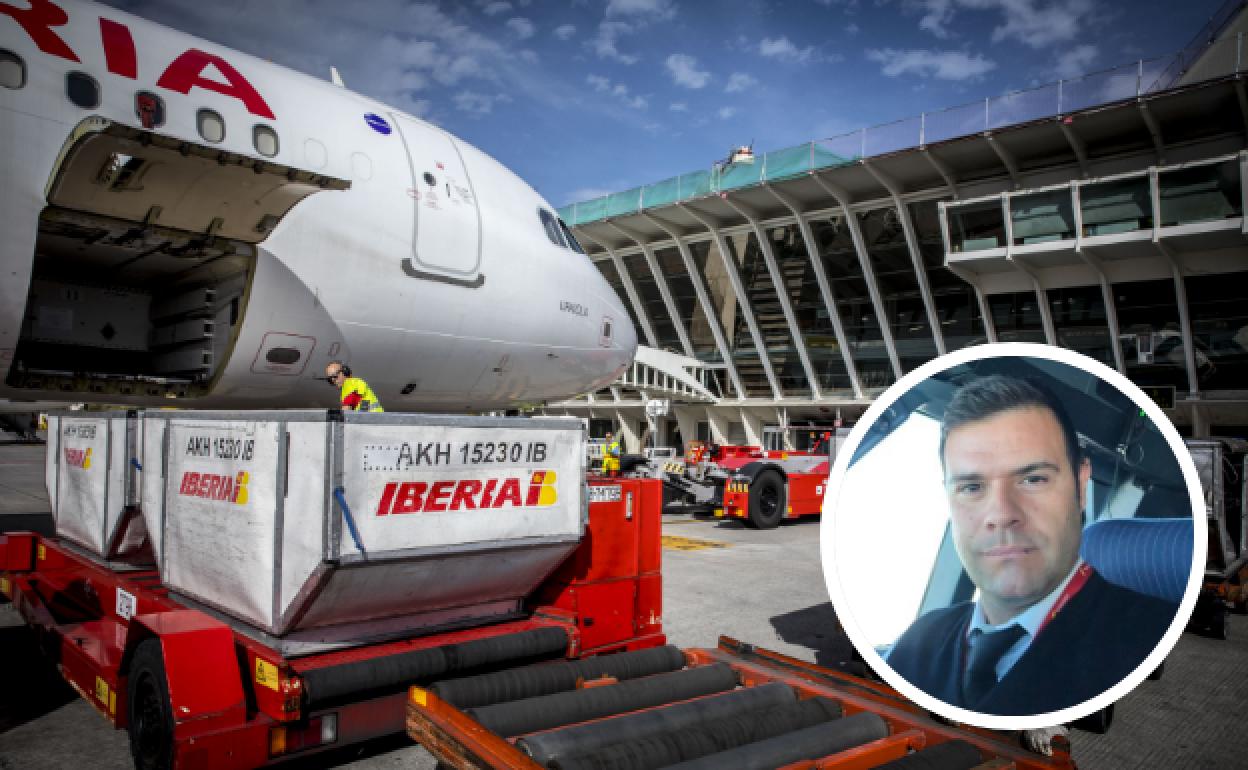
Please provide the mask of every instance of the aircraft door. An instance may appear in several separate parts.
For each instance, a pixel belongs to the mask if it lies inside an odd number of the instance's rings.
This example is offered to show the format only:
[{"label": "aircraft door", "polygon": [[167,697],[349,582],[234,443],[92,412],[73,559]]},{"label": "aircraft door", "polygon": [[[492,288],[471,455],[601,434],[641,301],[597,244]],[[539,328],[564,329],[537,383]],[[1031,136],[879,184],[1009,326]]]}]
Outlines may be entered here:
[{"label": "aircraft door", "polygon": [[474,190],[454,140],[440,129],[403,116],[391,113],[406,148],[412,180],[408,193],[414,206],[413,219],[412,255],[401,263],[405,272],[414,277],[475,287],[483,285],[484,277],[480,271],[480,214]]}]

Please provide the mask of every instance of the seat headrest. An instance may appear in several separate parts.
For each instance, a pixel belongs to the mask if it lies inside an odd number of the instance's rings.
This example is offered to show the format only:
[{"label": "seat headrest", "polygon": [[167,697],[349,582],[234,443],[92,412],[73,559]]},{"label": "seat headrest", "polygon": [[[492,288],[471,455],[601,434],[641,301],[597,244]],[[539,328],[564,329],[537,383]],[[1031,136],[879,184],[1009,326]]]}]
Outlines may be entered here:
[{"label": "seat headrest", "polygon": [[1182,599],[1192,568],[1193,519],[1181,518],[1102,519],[1084,528],[1080,556],[1108,581],[1150,596],[1177,603]]}]

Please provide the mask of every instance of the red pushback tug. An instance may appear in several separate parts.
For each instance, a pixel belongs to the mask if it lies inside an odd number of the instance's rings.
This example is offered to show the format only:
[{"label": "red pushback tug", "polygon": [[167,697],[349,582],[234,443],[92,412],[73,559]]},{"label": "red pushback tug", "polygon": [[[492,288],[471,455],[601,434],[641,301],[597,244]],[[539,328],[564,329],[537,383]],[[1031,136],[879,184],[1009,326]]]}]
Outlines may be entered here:
[{"label": "red pushback tug", "polygon": [[0,535],[0,592],[13,601],[65,678],[116,727],[128,730],[136,768],[250,768],[403,730],[454,767],[660,767],[861,768],[917,761],[942,767],[1073,768],[1065,740],[1055,739],[1048,758],[1025,750],[1010,736],[938,723],[882,685],[721,639],[719,650],[681,650],[665,645],[661,625],[660,540],[661,484],[647,479],[584,479],[580,422],[294,411],[238,413],[171,412],[60,416],[51,420],[47,479],[58,536]]},{"label": "red pushback tug", "polygon": [[781,450],[762,452],[759,456],[734,468],[725,484],[721,507],[714,512],[717,517],[742,519],[750,526],[761,529],[775,528],[784,519],[820,514],[832,460],[832,433],[824,433],[816,444],[807,451],[791,451]]}]

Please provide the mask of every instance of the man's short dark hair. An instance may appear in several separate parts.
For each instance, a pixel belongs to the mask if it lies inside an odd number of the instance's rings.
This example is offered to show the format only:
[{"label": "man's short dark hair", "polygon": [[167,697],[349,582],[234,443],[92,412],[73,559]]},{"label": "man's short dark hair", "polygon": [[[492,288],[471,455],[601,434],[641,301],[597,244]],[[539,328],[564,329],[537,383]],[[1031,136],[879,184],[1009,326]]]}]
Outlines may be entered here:
[{"label": "man's short dark hair", "polygon": [[968,423],[979,421],[1009,410],[1028,407],[1038,407],[1050,410],[1062,429],[1072,472],[1076,474],[1084,456],[1071,420],[1059,401],[1041,385],[1030,381],[1004,375],[989,375],[974,380],[964,385],[955,393],[942,417],[939,450],[942,466],[944,468],[944,450],[947,437],[952,430]]}]

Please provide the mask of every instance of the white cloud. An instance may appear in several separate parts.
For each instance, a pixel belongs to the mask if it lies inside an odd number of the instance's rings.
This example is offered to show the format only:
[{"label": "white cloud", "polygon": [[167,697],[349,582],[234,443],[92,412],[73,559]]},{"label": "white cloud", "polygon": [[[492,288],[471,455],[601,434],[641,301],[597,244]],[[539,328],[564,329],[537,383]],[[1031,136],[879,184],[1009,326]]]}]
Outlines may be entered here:
[{"label": "white cloud", "polygon": [[564,24],[555,28],[551,33],[557,38],[565,41],[570,39],[575,35],[576,27],[571,24]]},{"label": "white cloud", "polygon": [[511,2],[496,1],[498,2],[487,2],[483,4],[479,3],[481,5],[483,13],[488,16],[493,16],[504,13],[512,9]]},{"label": "white cloud", "polygon": [[643,96],[631,93],[627,85],[620,83],[614,83],[609,79],[601,75],[591,74],[586,76],[586,81],[596,92],[608,94],[618,100],[622,105],[635,110],[645,110],[648,106],[648,100]]},{"label": "white cloud", "polygon": [[710,79],[710,75],[708,71],[698,69],[696,58],[685,54],[672,54],[666,59],[665,66],[674,83],[681,86],[692,89],[700,89],[706,86]]},{"label": "white cloud", "polygon": [[731,75],[725,88],[725,93],[730,93],[746,91],[759,83],[755,78],[748,74],[738,72]]},{"label": "white cloud", "polygon": [[814,49],[812,45],[799,49],[786,35],[779,38],[765,38],[760,42],[758,50],[761,56],[797,63],[806,63],[814,57]]},{"label": "white cloud", "polygon": [[1073,41],[1088,25],[1088,18],[1095,10],[1092,0],[919,0],[918,5],[923,11],[918,27],[944,40],[953,35],[953,23],[959,10],[994,12],[1000,14],[1002,20],[992,31],[992,40],[997,43],[1012,39],[1037,49],[1057,43]]},{"label": "white cloud", "polygon": [[883,65],[882,73],[893,78],[905,74],[956,81],[979,77],[996,68],[996,63],[978,54],[972,56],[960,51],[903,50],[891,49],[871,49],[865,52],[868,59]]},{"label": "white cloud", "polygon": [[491,112],[495,101],[495,97],[472,91],[463,91],[453,95],[453,102],[458,110],[477,116],[482,116]]},{"label": "white cloud", "polygon": [[1059,78],[1066,79],[1073,78],[1089,72],[1099,54],[1099,50],[1095,45],[1083,44],[1058,55],[1056,73]]},{"label": "white cloud", "polygon": [[523,17],[513,17],[505,23],[506,28],[519,39],[523,40],[532,37],[535,31],[534,25],[532,21]]},{"label": "white cloud", "polygon": [[623,22],[605,21],[599,24],[597,36],[588,42],[590,46],[600,58],[617,60],[625,64],[633,64],[638,60],[636,56],[621,53],[618,49],[617,42],[620,37],[635,32],[633,25]]},{"label": "white cloud", "polygon": [[859,26],[855,23],[852,22],[845,27],[845,32],[851,36],[859,34],[861,30]]},{"label": "white cloud", "polygon": [[671,0],[610,0],[607,5],[606,12],[606,17],[638,17],[652,21],[658,21],[670,19],[675,15],[675,7]]},{"label": "white cloud", "polygon": [[738,113],[738,109],[735,107],[722,107],[717,112],[718,117],[722,120],[728,120]]},{"label": "white cloud", "polygon": [[674,102],[669,105],[669,110],[673,112],[688,112],[688,107],[687,103],[681,102]]}]

